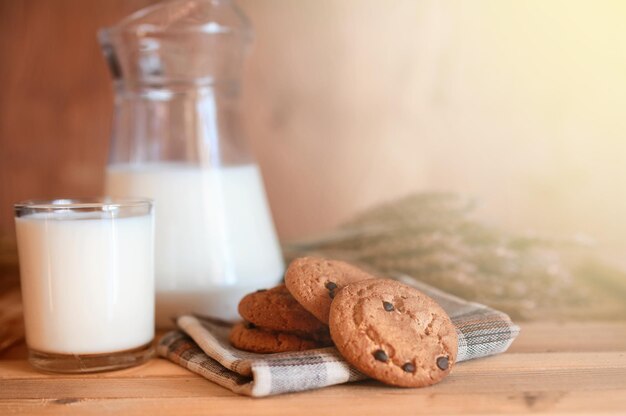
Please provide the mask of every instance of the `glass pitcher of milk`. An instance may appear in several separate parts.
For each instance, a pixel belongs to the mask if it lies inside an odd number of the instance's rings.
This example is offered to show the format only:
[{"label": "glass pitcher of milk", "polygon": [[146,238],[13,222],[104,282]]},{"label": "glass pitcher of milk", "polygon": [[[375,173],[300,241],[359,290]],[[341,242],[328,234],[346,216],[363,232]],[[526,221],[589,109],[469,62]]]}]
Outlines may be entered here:
[{"label": "glass pitcher of milk", "polygon": [[115,197],[147,197],[155,200],[155,256],[156,322],[159,327],[171,326],[174,317],[184,313],[193,313],[229,321],[238,320],[237,305],[242,296],[256,289],[276,285],[282,277],[284,265],[258,167],[250,153],[239,121],[238,104],[241,68],[252,34],[247,20],[230,0],[177,0],[157,4],[130,15],[116,26],[102,30],[98,36],[114,80],[115,106],[109,162],[106,173],[106,194]]}]

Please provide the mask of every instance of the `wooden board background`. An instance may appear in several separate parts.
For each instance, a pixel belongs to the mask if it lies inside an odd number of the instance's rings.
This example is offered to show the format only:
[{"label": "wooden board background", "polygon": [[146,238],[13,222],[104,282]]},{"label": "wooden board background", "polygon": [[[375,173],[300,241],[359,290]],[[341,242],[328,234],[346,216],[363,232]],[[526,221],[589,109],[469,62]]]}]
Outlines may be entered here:
[{"label": "wooden board background", "polygon": [[[618,220],[626,208],[626,194],[618,179],[626,176],[624,98],[626,94],[626,27],[623,23],[626,5],[617,0],[533,0],[521,2],[434,0],[298,0],[240,0],[239,4],[250,17],[258,34],[245,72],[243,104],[248,135],[260,162],[279,233],[284,238],[303,236],[334,226],[355,211],[418,189],[450,189],[477,195],[483,202],[486,217],[509,226],[567,233],[583,232],[600,237],[605,244],[626,246],[626,222]],[[0,236],[13,236],[11,203],[24,198],[100,194],[103,170],[106,161],[112,101],[108,75],[96,41],[95,31],[152,0],[0,0]]]},{"label": "wooden board background", "polygon": [[160,414],[211,415],[282,415],[357,414],[361,415],[506,414],[606,414],[623,415],[626,410],[626,325],[622,322],[599,322],[584,324],[573,322],[522,323],[521,335],[506,354],[460,363],[448,378],[438,385],[421,389],[394,388],[372,381],[340,385],[308,392],[257,399],[239,396],[165,360],[157,359],[139,367],[114,372],[88,375],[54,375],[38,373],[25,362],[25,345],[18,345],[0,357],[0,414],[40,414],[53,415],[118,413],[128,415]]}]

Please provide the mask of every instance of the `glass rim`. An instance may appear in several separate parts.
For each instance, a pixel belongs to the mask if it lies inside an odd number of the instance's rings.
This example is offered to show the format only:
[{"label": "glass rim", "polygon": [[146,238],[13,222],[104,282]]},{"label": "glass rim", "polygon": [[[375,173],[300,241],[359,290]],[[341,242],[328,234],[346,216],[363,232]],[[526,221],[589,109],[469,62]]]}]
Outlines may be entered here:
[{"label": "glass rim", "polygon": [[174,35],[185,34],[202,34],[211,36],[220,35],[230,35],[239,33],[241,37],[245,39],[251,37],[250,31],[245,31],[235,30],[231,27],[217,24],[208,24],[179,28],[169,28],[165,29],[151,24],[144,24],[140,26],[130,27],[124,27],[112,26],[99,29],[98,34],[100,42],[110,42],[112,37],[122,35],[134,34],[140,37],[168,34]]},{"label": "glass rim", "polygon": [[39,211],[74,210],[75,211],[108,211],[126,208],[141,207],[152,207],[154,202],[151,198],[118,198],[102,197],[100,198],[70,198],[40,199],[36,199],[24,200],[14,204],[14,209],[17,210],[25,209]]},{"label": "glass rim", "polygon": [[204,22],[184,27],[168,28],[159,27],[156,23],[143,23],[136,25],[127,26],[126,23],[135,19],[141,19],[153,11],[163,7],[163,4],[156,3],[138,10],[125,17],[114,25],[100,28],[97,34],[101,43],[108,43],[110,36],[134,34],[139,38],[152,35],[167,34],[203,34],[210,35],[239,34],[246,38],[252,38],[252,28],[249,20],[231,0],[217,0],[218,2],[229,3],[234,6],[236,14],[244,21],[242,27],[235,27],[213,21]]}]

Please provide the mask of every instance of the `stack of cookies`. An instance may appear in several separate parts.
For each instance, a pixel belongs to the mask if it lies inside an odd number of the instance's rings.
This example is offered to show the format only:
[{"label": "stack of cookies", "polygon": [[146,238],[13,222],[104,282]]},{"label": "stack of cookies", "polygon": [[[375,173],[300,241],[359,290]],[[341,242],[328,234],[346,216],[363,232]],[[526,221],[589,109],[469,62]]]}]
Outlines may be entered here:
[{"label": "stack of cookies", "polygon": [[305,350],[333,345],[329,335],[328,327],[305,309],[296,301],[284,285],[267,290],[263,289],[245,296],[239,303],[238,310],[244,321],[234,326],[230,336],[231,343],[237,348],[248,351],[260,353],[270,353]]},{"label": "stack of cookies", "polygon": [[334,345],[345,359],[362,372],[385,383],[399,386],[418,387],[437,383],[449,373],[456,359],[458,340],[456,330],[445,311],[433,300],[416,289],[391,279],[380,279],[350,264],[339,261],[307,257],[294,260],[288,267],[285,277],[285,285],[249,294],[242,299],[239,305],[239,312],[245,321],[234,326],[229,339],[236,348],[259,353],[298,351]]}]

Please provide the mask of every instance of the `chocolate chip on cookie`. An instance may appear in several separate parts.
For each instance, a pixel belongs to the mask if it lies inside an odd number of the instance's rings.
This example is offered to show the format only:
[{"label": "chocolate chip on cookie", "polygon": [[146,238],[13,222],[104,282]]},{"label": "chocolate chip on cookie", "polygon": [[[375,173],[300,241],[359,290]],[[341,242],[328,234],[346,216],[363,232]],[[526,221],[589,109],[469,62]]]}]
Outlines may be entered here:
[{"label": "chocolate chip on cookie", "polygon": [[437,367],[441,370],[445,370],[447,369],[449,365],[449,361],[448,357],[440,357],[438,358],[437,359]]},{"label": "chocolate chip on cookie", "polygon": [[458,342],[456,329],[447,314],[435,301],[416,289],[396,281],[385,279],[375,279],[350,284],[343,288],[333,300],[330,311],[330,326],[331,336],[337,348],[344,358],[362,372],[383,382],[397,386],[414,387],[426,386],[439,382],[450,372],[456,359]]},{"label": "chocolate chip on cookie", "polygon": [[236,348],[247,351],[259,353],[275,353],[293,351],[300,351],[323,347],[328,345],[312,340],[303,338],[294,334],[265,330],[258,328],[249,328],[243,323],[238,323],[232,329],[229,338],[232,345]]},{"label": "chocolate chip on cookie", "polygon": [[407,372],[412,373],[415,371],[415,367],[412,363],[408,362],[402,366],[403,371]]},{"label": "chocolate chip on cookie", "polygon": [[374,276],[350,264],[340,261],[309,257],[303,257],[292,261],[285,274],[285,283],[289,291],[300,304],[324,323],[328,323],[329,313],[331,302],[344,286],[351,283],[374,278]]},{"label": "chocolate chip on cookie", "polygon": [[252,323],[258,327],[274,331],[289,332],[295,333],[299,335],[307,335],[306,338],[314,338],[320,334],[328,334],[327,326],[321,322],[314,316],[300,305],[292,296],[284,285],[279,286],[262,292],[256,292],[248,294],[240,301],[238,309],[241,316],[247,321]]},{"label": "chocolate chip on cookie", "polygon": [[373,355],[376,360],[383,362],[387,362],[389,358],[388,357],[384,350],[380,349],[375,351],[374,351]]}]

